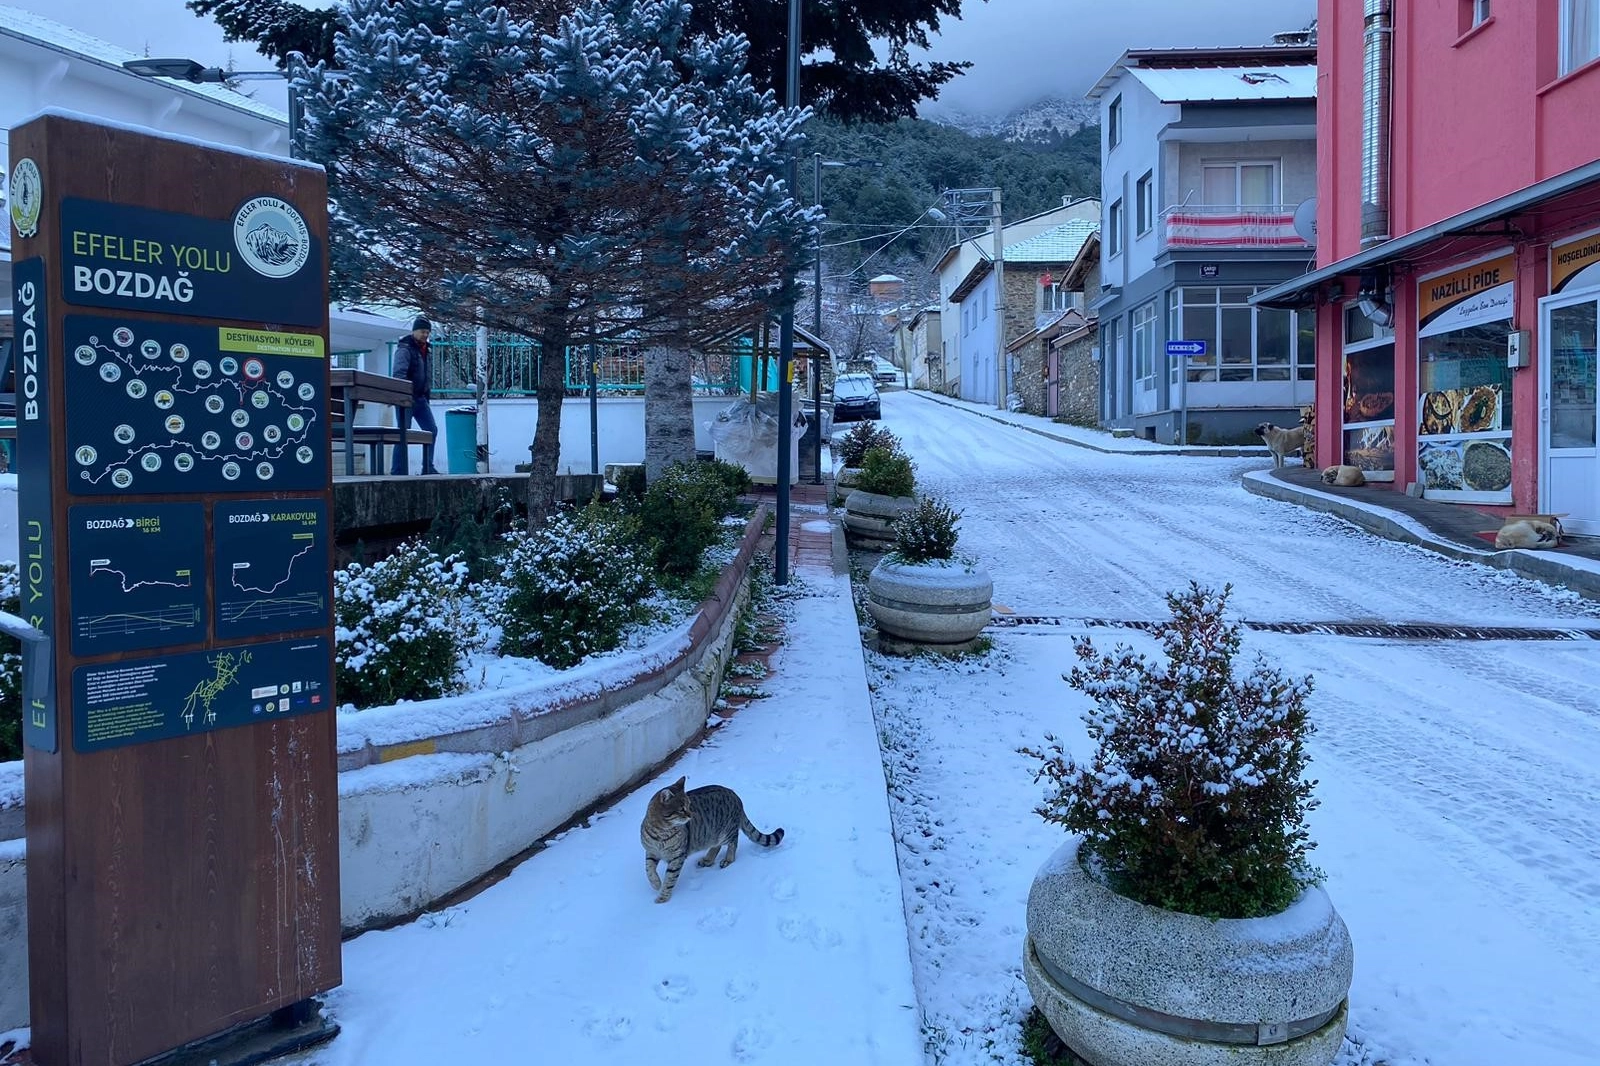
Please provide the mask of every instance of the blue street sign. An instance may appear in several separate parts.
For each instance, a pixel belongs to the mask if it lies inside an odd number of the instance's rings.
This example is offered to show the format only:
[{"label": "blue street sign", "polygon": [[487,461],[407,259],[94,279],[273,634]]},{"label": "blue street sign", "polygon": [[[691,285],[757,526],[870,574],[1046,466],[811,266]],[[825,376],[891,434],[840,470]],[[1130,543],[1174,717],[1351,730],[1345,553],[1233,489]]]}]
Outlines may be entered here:
[{"label": "blue street sign", "polygon": [[1193,356],[1206,354],[1207,348],[1207,342],[1198,340],[1179,340],[1165,342],[1165,352],[1167,356]]}]

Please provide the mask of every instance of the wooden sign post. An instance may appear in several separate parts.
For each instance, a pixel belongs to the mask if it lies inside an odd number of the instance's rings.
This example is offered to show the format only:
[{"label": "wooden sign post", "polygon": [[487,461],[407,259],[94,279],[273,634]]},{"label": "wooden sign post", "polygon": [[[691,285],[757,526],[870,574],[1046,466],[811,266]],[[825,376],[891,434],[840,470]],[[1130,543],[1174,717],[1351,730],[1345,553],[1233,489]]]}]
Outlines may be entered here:
[{"label": "wooden sign post", "polygon": [[320,169],[47,113],[10,132],[18,400],[18,466],[23,615],[44,635],[25,683],[24,716],[31,1051],[39,1066],[123,1066],[269,1018],[306,1017],[309,998],[341,981],[330,543],[331,477],[328,416],[326,179]]}]

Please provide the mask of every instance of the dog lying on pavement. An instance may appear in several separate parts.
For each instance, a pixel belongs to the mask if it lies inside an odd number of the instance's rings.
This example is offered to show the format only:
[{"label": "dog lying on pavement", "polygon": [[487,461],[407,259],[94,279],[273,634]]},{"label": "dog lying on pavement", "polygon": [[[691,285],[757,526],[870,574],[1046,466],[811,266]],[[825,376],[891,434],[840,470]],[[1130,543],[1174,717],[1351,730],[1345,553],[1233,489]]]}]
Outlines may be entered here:
[{"label": "dog lying on pavement", "polygon": [[1366,479],[1360,468],[1350,465],[1338,465],[1325,468],[1321,474],[1321,480],[1325,483],[1339,487],[1357,487],[1366,484]]},{"label": "dog lying on pavement", "polygon": [[1296,453],[1303,453],[1306,443],[1307,427],[1303,425],[1289,429],[1278,427],[1269,422],[1263,422],[1256,427],[1254,431],[1264,442],[1273,456],[1274,468],[1283,468],[1286,456]]},{"label": "dog lying on pavement", "polygon": [[1497,533],[1494,542],[1496,549],[1556,547],[1559,543],[1560,529],[1558,524],[1534,519],[1524,519],[1506,523]]}]

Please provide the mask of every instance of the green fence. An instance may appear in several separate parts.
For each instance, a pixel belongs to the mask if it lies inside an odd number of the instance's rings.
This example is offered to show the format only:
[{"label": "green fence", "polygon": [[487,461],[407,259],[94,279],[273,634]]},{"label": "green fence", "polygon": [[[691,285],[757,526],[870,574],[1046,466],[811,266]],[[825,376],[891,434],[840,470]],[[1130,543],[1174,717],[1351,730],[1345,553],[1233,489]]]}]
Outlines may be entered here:
[{"label": "green fence", "polygon": [[[488,348],[488,392],[491,397],[531,397],[537,394],[539,379],[538,345],[522,339],[498,339],[491,336]],[[433,395],[444,398],[472,398],[475,394],[476,339],[469,337],[433,339],[430,344]],[[595,345],[599,392],[613,394],[642,394],[644,390],[644,346],[614,342]],[[751,356],[713,352],[696,356],[693,374],[695,392],[705,395],[735,395],[741,391],[741,383],[749,383]],[[587,391],[587,346],[568,347],[565,362],[564,389],[573,396]],[[395,343],[389,344],[389,356],[392,369]]]}]

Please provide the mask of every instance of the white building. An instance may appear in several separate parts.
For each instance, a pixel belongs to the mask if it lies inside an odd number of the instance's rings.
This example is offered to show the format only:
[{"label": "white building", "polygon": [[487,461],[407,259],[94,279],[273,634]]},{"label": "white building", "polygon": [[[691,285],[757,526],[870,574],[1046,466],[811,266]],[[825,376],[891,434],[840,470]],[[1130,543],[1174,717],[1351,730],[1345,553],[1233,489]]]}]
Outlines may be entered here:
[{"label": "white building", "polygon": [[[940,335],[940,360],[943,370],[943,390],[978,403],[996,403],[1002,367],[997,364],[997,353],[1002,352],[994,275],[992,269],[993,233],[991,229],[949,247],[934,268],[939,280],[941,330]],[[1063,200],[1063,206],[1007,224],[1001,230],[1006,253],[1014,246],[1075,223],[1084,224],[1078,243],[1099,223],[1100,201],[1091,197],[1073,201]],[[1031,329],[1037,307],[1008,306],[1009,341]],[[1016,302],[1011,281],[1007,283],[1008,305]]]},{"label": "white building", "polygon": [[[12,7],[0,6],[0,206],[4,201],[11,168],[5,133],[46,108],[59,108],[89,116],[255,152],[288,156],[289,150],[287,114],[219,85],[197,85],[165,79],[148,79],[128,73],[120,64],[139,55],[41,17]],[[386,344],[405,332],[409,322],[383,314],[336,308],[330,310],[330,348],[335,352],[387,353]],[[0,225],[0,315],[8,315],[12,304],[10,225]]]},{"label": "white building", "polygon": [[[1312,315],[1250,306],[1251,295],[1305,271],[1315,253],[1294,222],[1297,206],[1314,197],[1316,186],[1316,46],[1282,44],[1248,48],[1154,49],[1125,52],[1088,94],[1100,104],[1102,139],[1102,297],[1097,301],[1102,349],[1102,417],[1105,424],[1171,443],[1184,424],[1188,440],[1246,440],[1251,427],[1265,419],[1292,424],[1314,395],[1314,321]],[[1187,358],[1167,355],[1168,340],[1205,349]]]}]

